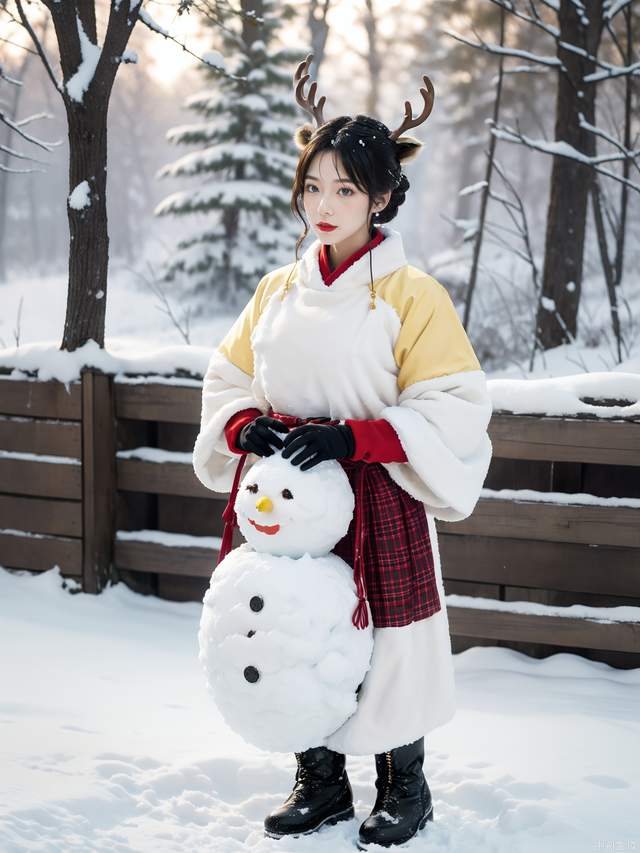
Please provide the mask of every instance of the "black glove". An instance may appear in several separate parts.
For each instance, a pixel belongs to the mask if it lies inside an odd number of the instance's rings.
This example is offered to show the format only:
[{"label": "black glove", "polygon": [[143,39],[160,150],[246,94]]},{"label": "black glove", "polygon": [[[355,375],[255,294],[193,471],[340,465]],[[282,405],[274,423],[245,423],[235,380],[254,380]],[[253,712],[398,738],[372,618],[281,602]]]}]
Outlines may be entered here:
[{"label": "black glove", "polygon": [[297,451],[301,450],[290,462],[295,465],[300,464],[300,470],[308,470],[323,461],[351,457],[355,450],[355,440],[352,430],[347,424],[331,425],[308,423],[292,429],[284,440],[283,458],[288,458]]},{"label": "black glove", "polygon": [[278,449],[283,448],[283,440],[273,431],[282,432],[288,432],[289,428],[281,420],[263,415],[256,418],[242,428],[236,440],[236,446],[243,451],[255,453],[260,456],[271,456],[275,451],[270,447],[271,443]]}]

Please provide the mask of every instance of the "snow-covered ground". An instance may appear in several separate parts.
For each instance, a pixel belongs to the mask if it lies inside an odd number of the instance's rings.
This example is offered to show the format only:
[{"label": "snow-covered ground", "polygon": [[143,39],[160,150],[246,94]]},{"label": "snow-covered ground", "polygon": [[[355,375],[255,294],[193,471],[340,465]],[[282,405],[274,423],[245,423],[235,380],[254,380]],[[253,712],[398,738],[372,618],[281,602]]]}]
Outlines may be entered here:
[{"label": "snow-covered ground", "polygon": [[[373,757],[347,757],[356,803],[356,819],[300,839],[269,840],[262,835],[263,816],[290,792],[294,773],[294,757],[251,748],[224,725],[208,693],[198,659],[197,634],[201,605],[140,596],[119,583],[97,597],[64,589],[57,568],[35,576],[0,569],[0,845],[1,853],[88,851],[165,851],[221,853],[256,851],[345,853],[354,850],[358,826],[374,804]],[[451,721],[427,735],[425,771],[433,794],[435,820],[403,849],[453,853],[554,853],[640,850],[637,807],[640,791],[640,669],[624,671],[562,652],[540,661],[508,649],[477,647],[456,655],[457,712]]]}]

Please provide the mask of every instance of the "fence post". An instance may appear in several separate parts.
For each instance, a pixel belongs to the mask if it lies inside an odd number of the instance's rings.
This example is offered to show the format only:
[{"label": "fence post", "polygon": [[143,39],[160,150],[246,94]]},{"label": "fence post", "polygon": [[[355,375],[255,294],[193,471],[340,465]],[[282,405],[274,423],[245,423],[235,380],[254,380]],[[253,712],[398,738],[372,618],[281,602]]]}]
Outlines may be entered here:
[{"label": "fence post", "polygon": [[82,370],[82,467],[83,499],[83,536],[82,585],[85,592],[98,593],[103,589],[112,573],[113,547],[115,532],[116,464],[116,429],[113,384],[113,377],[87,368]]}]

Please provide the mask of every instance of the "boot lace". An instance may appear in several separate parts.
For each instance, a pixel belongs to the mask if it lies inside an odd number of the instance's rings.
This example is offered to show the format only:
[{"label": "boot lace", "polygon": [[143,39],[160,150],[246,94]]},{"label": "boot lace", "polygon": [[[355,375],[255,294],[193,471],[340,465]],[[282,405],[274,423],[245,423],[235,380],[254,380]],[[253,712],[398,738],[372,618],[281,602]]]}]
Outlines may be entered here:
[{"label": "boot lace", "polygon": [[306,767],[298,760],[298,771],[296,781],[290,798],[290,802],[298,802],[310,793],[315,793],[325,785],[326,781],[318,778]]}]

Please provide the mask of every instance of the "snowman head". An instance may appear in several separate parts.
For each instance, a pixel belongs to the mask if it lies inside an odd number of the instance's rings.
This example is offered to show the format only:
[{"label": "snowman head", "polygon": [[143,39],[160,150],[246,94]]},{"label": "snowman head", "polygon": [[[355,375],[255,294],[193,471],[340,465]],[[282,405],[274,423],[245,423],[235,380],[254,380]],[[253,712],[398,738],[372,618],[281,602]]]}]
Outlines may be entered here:
[{"label": "snowman head", "polygon": [[340,464],[334,460],[324,461],[305,471],[281,456],[281,451],[277,450],[271,456],[259,458],[241,480],[235,503],[239,529],[249,545],[257,551],[281,556],[300,557],[307,552],[313,557],[326,555],[346,533],[353,515],[355,500],[348,478]]}]

